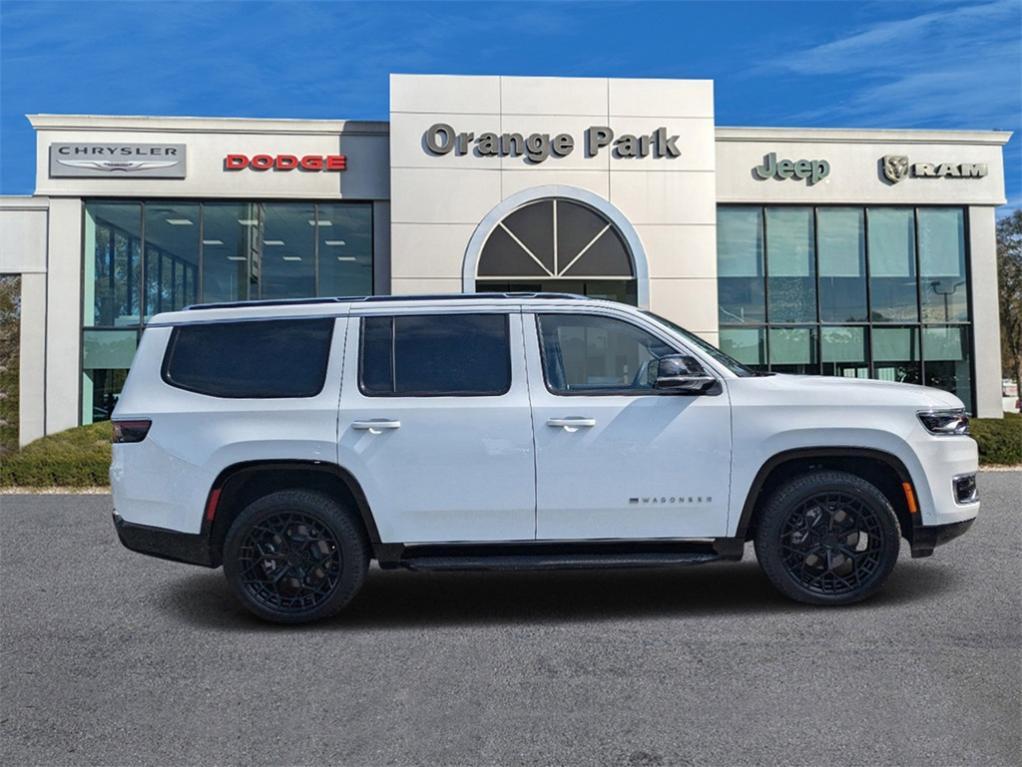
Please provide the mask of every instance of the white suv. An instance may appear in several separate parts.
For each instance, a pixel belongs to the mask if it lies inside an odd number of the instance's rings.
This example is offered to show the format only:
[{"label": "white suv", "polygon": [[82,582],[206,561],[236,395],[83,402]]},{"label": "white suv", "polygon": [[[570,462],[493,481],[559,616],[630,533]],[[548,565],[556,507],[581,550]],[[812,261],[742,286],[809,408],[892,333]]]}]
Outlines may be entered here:
[{"label": "white suv", "polygon": [[358,592],[372,558],[383,568],[464,569],[670,566],[742,557],[745,541],[754,540],[758,560],[775,587],[793,599],[816,604],[846,604],[876,592],[893,568],[904,536],[915,558],[965,531],[977,515],[977,451],[961,401],[941,390],[881,381],[755,373],[673,323],[624,305],[563,294],[479,294],[458,296],[349,298],[208,305],[156,316],[147,327],[115,411],[112,477],[115,527],[124,545],[138,552],[223,569],[240,602],[263,619],[293,623],[321,618],[340,610]]}]

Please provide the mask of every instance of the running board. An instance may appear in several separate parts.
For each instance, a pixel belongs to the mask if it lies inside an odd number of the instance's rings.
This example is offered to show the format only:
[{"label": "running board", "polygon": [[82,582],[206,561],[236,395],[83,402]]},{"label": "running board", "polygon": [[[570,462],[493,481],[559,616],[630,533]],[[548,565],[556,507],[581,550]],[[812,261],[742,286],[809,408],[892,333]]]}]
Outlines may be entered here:
[{"label": "running board", "polygon": [[395,565],[417,571],[487,571],[494,570],[509,571],[628,568],[667,567],[702,564],[722,559],[714,553],[673,552],[651,553],[639,552],[635,553],[579,554],[526,554],[479,556],[452,555],[448,556],[414,556],[402,558]]}]

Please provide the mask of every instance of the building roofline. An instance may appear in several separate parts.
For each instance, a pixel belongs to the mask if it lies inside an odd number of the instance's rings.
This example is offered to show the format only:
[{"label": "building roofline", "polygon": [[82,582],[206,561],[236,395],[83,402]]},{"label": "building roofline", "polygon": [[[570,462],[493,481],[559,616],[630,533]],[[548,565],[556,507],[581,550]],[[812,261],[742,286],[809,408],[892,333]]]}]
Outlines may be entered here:
[{"label": "building roofline", "polygon": [[716,126],[715,137],[718,142],[764,141],[810,143],[904,143],[969,144],[1004,146],[1013,136],[1011,131],[985,130],[873,129],[821,128],[777,127],[734,127]]},{"label": "building roofline", "polygon": [[27,118],[34,129],[59,131],[66,130],[158,132],[257,134],[316,135],[359,134],[389,135],[389,123],[385,121],[332,120],[272,118],[163,116],[94,115],[62,114],[28,114]]},{"label": "building roofline", "polygon": [[[389,135],[390,123],[384,121],[227,117],[53,114],[30,114],[26,116],[34,130],[63,131],[83,130],[108,131],[255,134],[318,135],[358,134],[365,135]],[[971,144],[1002,146],[1014,135],[1009,131],[987,130],[871,129],[787,127],[716,126],[715,139],[722,142],[763,141],[811,143],[910,143]]]}]

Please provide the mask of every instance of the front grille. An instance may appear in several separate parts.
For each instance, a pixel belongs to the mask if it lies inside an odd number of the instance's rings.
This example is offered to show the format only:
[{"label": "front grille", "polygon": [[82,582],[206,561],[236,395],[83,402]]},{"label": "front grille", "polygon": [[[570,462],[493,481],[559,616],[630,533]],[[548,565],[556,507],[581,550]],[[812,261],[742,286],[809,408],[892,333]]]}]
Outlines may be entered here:
[{"label": "front grille", "polygon": [[975,473],[954,478],[954,489],[956,502],[960,504],[965,504],[972,503],[978,500],[978,490]]}]

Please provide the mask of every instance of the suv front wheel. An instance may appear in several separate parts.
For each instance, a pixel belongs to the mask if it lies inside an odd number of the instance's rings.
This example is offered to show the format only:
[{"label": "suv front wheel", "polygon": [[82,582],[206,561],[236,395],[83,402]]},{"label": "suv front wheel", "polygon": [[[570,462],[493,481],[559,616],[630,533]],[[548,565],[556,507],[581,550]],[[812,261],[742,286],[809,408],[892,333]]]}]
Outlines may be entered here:
[{"label": "suv front wheel", "polygon": [[224,572],[232,589],[246,608],[261,618],[278,623],[303,623],[331,616],[348,604],[361,587],[368,568],[369,546],[354,513],[329,496],[316,492],[300,490],[283,490],[259,498],[247,506],[232,524],[225,541],[223,553]]},{"label": "suv front wheel", "polygon": [[792,599],[810,604],[839,605],[854,603],[867,598],[879,589],[895,565],[900,547],[899,524],[889,500],[876,486],[858,476],[840,471],[821,471],[793,478],[772,494],[760,514],[755,535],[755,551],[762,569],[776,588]]}]

